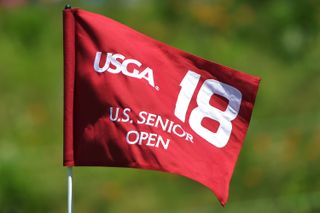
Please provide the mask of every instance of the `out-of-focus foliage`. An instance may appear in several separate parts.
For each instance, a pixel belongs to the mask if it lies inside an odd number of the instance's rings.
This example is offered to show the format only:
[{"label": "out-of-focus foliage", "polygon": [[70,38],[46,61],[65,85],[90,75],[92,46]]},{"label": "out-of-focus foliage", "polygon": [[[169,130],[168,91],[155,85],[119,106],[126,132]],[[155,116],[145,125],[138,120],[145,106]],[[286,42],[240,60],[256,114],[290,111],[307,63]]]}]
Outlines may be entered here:
[{"label": "out-of-focus foliage", "polygon": [[[185,178],[163,173],[129,169],[93,168],[75,168],[74,188],[75,198],[75,212],[184,212],[312,212],[320,212],[320,34],[320,2],[316,0],[272,0],[268,1],[248,0],[103,0],[88,1],[71,1],[75,6],[106,15],[168,44],[216,62],[262,77],[262,81],[248,134],[235,170],[230,189],[230,200],[225,209],[220,206],[209,190],[198,184]],[[0,9],[0,213],[29,212],[66,212],[66,172],[62,165],[62,99],[63,95],[62,46],[62,21],[61,12],[65,2],[52,0],[34,1],[17,0],[13,1],[0,0]]]}]

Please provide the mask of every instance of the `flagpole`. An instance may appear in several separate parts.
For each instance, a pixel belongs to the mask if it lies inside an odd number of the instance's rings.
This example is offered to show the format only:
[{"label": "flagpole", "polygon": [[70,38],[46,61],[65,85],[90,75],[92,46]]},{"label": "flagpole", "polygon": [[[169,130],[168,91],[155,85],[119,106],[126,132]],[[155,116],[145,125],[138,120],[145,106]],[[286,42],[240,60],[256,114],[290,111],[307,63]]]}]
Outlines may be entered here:
[{"label": "flagpole", "polygon": [[73,204],[72,200],[73,202],[72,195],[72,167],[68,167],[67,169],[67,173],[68,187],[67,205],[68,213],[73,213]]},{"label": "flagpole", "polygon": [[[73,176],[72,167],[67,167],[67,213],[73,213],[73,203],[72,184],[72,180]],[[70,2],[66,4],[64,9],[71,9],[71,0],[68,1]]]}]

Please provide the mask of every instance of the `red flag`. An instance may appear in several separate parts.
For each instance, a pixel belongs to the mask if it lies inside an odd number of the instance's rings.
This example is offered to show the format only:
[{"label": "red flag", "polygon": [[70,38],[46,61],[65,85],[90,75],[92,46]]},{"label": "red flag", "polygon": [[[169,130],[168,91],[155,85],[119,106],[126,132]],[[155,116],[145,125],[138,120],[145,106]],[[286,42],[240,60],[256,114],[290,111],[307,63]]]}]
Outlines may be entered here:
[{"label": "red flag", "polygon": [[178,174],[199,182],[211,189],[224,206],[227,201],[230,181],[249,123],[260,79],[255,77],[203,59],[164,44],[106,17],[78,9],[66,9],[64,13],[64,63],[65,71],[64,93],[65,97],[64,114],[64,166],[95,166],[128,167],[156,170]]}]

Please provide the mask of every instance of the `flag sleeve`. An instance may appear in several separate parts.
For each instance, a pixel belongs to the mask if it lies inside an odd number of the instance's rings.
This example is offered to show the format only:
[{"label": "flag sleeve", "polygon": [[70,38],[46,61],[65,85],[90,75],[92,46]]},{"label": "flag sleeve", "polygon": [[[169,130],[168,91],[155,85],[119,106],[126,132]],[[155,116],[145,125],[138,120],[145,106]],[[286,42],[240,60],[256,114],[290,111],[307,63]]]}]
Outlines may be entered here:
[{"label": "flag sleeve", "polygon": [[73,147],[74,143],[73,132],[73,127],[74,123],[73,116],[74,100],[73,102],[74,96],[74,89],[75,67],[75,26],[73,14],[69,9],[63,10],[63,36],[64,58],[64,157],[64,166],[74,166],[74,161],[73,156],[74,158]]}]

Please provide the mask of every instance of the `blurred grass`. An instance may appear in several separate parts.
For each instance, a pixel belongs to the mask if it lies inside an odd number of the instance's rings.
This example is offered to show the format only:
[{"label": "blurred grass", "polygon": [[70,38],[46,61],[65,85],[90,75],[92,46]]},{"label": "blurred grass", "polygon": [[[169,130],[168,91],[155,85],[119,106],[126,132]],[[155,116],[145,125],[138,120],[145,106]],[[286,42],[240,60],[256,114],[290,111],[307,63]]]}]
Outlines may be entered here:
[{"label": "blurred grass", "polygon": [[[319,34],[320,16],[320,7],[318,1],[274,1],[263,2],[251,0],[205,1],[182,1],[110,0],[108,1],[73,1],[74,5],[111,17],[163,42],[213,61],[262,77],[262,81],[249,131],[234,174],[230,189],[230,201],[225,209],[221,207],[209,190],[198,184],[182,177],[155,172],[129,169],[101,168],[74,168],[75,212],[269,212],[320,212],[320,180],[320,88],[319,84],[320,80],[320,38]],[[64,6],[64,2],[49,3],[34,2],[14,8],[0,7],[0,192],[0,212],[66,212],[66,172],[62,165],[62,73],[62,22],[61,11]]]}]

